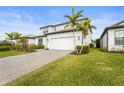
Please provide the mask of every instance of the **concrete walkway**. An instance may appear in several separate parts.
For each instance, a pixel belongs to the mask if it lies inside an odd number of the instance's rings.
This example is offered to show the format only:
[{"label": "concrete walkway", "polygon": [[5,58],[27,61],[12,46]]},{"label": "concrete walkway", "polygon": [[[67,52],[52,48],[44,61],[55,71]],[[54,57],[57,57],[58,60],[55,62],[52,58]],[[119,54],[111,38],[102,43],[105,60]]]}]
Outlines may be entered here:
[{"label": "concrete walkway", "polygon": [[33,70],[42,66],[49,63],[54,60],[59,58],[72,52],[72,51],[55,50],[54,50],[38,50],[38,52],[27,54],[16,56],[8,57],[4,58],[0,58],[0,85],[2,85],[14,79],[32,71]]}]

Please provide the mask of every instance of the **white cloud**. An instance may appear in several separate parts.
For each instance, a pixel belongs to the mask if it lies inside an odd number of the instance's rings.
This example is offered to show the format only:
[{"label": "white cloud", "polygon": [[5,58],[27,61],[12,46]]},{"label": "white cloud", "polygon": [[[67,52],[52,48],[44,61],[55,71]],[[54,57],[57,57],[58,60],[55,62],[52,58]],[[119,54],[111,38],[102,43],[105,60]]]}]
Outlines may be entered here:
[{"label": "white cloud", "polygon": [[16,31],[21,33],[25,35],[28,34],[34,34],[34,35],[39,33],[40,32],[39,29],[40,25],[35,22],[33,16],[32,16],[28,13],[24,11],[16,12],[18,11],[11,11],[7,12],[9,11],[3,11],[5,12],[0,12],[0,40],[5,38],[7,36],[3,33],[7,32],[11,32],[15,31],[16,33]]}]

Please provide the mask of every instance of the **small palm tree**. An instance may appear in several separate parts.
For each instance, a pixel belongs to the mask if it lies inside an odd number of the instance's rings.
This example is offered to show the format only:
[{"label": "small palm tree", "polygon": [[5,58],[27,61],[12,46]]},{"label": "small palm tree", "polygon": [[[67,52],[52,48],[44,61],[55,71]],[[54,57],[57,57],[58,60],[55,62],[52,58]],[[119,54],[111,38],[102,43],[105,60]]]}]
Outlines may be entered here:
[{"label": "small palm tree", "polygon": [[10,32],[12,33],[5,33],[8,37],[6,39],[11,41],[13,47],[13,41],[15,37],[15,36],[14,32]]},{"label": "small palm tree", "polygon": [[82,10],[76,13],[74,11],[74,7],[72,7],[72,14],[70,15],[66,14],[65,17],[66,18],[68,18],[70,23],[71,24],[68,24],[64,27],[68,27],[68,26],[72,28],[73,30],[73,31],[74,44],[76,51],[78,53],[76,46],[75,33],[75,31],[77,28],[78,23],[79,25],[78,20],[79,18],[84,16],[82,14],[83,11]]},{"label": "small palm tree", "polygon": [[15,39],[18,44],[19,42],[19,40],[22,34],[21,34],[18,32],[14,32],[14,39]]},{"label": "small palm tree", "polygon": [[27,46],[27,39],[26,38],[22,36],[23,37],[20,37],[18,42],[20,43],[23,49],[25,49]]},{"label": "small palm tree", "polygon": [[[83,32],[82,33],[82,34],[85,39],[86,37],[89,33],[90,31],[92,34],[91,30],[92,32],[92,29],[96,29],[97,28],[93,25],[91,25],[91,20],[87,18],[83,19],[83,20],[81,24],[78,24],[78,30]],[[79,53],[81,54],[83,47],[82,47]]]}]

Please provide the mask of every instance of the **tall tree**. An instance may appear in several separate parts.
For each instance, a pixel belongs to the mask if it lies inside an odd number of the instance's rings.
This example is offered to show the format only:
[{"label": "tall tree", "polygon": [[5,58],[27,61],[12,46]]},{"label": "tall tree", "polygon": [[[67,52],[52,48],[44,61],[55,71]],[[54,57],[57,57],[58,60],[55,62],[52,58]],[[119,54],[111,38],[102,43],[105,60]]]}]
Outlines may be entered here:
[{"label": "tall tree", "polygon": [[[78,24],[78,30],[81,31],[82,31],[82,35],[85,39],[86,37],[89,33],[92,33],[92,29],[96,29],[97,28],[93,25],[91,25],[91,20],[87,18],[85,18],[85,20],[84,18],[80,24]],[[79,53],[81,54],[83,47],[82,47]]]},{"label": "tall tree", "polygon": [[78,23],[78,19],[81,17],[83,17],[82,13],[84,12],[82,10],[77,12],[78,13],[75,13],[74,8],[73,6],[71,9],[72,10],[72,14],[70,15],[66,14],[65,17],[66,18],[69,20],[70,24],[69,24],[64,27],[68,27],[68,26],[72,28],[73,32],[74,44],[77,54],[78,52],[78,51],[76,47],[75,33],[75,31],[77,28]]}]

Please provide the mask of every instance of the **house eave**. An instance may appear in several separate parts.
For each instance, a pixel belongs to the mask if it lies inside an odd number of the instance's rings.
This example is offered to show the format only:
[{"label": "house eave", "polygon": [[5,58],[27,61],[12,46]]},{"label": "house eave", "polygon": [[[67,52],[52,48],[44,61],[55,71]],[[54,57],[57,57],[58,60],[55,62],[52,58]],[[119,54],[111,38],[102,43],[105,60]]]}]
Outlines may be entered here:
[{"label": "house eave", "polygon": [[108,30],[111,29],[124,28],[124,25],[117,25],[115,26],[114,24],[113,26],[107,27],[105,28],[100,38],[101,39]]},{"label": "house eave", "polygon": [[62,30],[49,33],[45,34],[47,35],[56,34],[63,33],[72,32],[74,30],[70,29],[68,30]]},{"label": "house eave", "polygon": [[[41,29],[49,27],[53,27],[63,25],[71,23],[69,22],[65,22],[61,23],[53,25],[49,25],[41,27],[39,28]],[[80,21],[84,19],[85,18],[81,18],[81,19],[76,20],[79,21]]]}]

